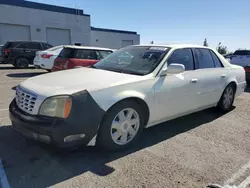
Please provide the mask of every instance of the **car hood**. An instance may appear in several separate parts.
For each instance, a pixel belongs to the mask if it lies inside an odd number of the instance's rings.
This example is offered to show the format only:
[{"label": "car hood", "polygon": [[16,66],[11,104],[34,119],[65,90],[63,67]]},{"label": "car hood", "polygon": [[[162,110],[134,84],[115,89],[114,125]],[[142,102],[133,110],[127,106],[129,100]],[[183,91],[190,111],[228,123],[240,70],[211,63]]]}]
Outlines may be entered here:
[{"label": "car hood", "polygon": [[144,80],[146,76],[140,76],[136,75],[126,74],[109,71],[91,68],[76,68],[78,69],[73,69],[62,71],[48,73],[30,78],[23,82],[19,85],[30,92],[47,97],[55,95],[70,94],[84,90],[86,90],[90,92],[93,91],[111,87],[123,84]]}]

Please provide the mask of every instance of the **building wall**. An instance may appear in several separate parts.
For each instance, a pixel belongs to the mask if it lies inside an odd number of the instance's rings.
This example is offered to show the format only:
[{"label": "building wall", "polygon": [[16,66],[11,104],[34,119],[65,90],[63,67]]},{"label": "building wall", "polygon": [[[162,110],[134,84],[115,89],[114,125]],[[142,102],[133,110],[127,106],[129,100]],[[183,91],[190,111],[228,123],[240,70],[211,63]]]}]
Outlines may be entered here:
[{"label": "building wall", "polygon": [[[0,4],[0,24],[4,25],[5,24],[10,24],[14,27],[20,25],[18,26],[23,26],[30,27],[30,38],[31,40],[47,42],[47,38],[46,34],[47,28],[52,28],[59,29],[70,30],[70,40],[71,44],[77,43],[81,43],[84,45],[90,45],[91,43],[90,39],[91,37],[90,16],[84,15],[76,15],[57,12],[28,8],[8,5]],[[0,43],[4,43],[5,37],[5,33],[0,31]],[[15,32],[13,32],[15,40],[18,40]],[[12,34],[8,33],[8,37]],[[19,38],[22,40],[22,37]]]},{"label": "building wall", "polygon": [[123,45],[129,43],[129,41],[134,41],[132,42],[135,46],[135,44],[140,44],[140,35],[131,33],[110,31],[103,31],[91,30],[91,45],[93,46],[110,48],[117,49],[118,49],[125,46]]}]

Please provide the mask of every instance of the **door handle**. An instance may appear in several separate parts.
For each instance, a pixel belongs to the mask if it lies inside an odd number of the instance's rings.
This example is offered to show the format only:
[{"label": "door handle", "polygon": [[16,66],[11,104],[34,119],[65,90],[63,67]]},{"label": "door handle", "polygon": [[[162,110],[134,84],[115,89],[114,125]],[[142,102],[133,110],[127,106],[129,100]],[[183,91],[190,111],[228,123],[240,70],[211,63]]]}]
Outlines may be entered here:
[{"label": "door handle", "polygon": [[226,74],[222,74],[221,77],[221,78],[225,78],[226,76]]},{"label": "door handle", "polygon": [[191,79],[191,83],[197,83],[198,81],[198,79]]}]

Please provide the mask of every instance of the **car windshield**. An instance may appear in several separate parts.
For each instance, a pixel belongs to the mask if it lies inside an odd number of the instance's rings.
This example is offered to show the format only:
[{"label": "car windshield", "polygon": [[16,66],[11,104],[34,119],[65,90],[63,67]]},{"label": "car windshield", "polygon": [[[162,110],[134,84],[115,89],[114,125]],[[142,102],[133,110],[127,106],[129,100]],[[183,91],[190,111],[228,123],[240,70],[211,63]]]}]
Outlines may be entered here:
[{"label": "car windshield", "polygon": [[101,69],[118,72],[132,74],[141,75],[145,75],[151,73],[158,65],[169,50],[169,48],[165,47],[140,46],[129,46],[116,51],[92,66],[94,68]]}]

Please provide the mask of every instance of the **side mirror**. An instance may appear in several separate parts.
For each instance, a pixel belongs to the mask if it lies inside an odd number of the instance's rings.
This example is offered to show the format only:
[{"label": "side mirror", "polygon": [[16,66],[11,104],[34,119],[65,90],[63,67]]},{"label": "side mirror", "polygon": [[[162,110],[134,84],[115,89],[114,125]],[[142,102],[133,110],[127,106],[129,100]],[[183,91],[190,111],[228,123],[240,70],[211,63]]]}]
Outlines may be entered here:
[{"label": "side mirror", "polygon": [[164,76],[168,74],[177,74],[181,73],[185,71],[185,66],[181,64],[171,64],[167,66],[167,62],[162,69],[161,74],[159,75]]}]

